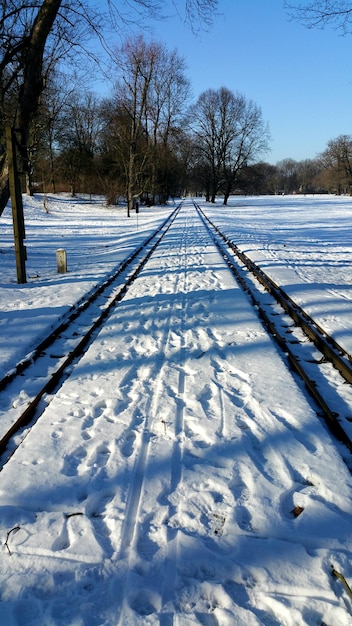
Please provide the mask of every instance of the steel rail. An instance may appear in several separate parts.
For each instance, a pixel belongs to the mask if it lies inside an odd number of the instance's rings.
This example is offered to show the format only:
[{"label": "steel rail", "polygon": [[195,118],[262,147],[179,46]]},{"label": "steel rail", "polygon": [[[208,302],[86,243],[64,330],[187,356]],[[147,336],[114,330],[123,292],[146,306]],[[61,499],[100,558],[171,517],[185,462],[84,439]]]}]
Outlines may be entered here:
[{"label": "steel rail", "polygon": [[213,241],[239,283],[248,294],[260,317],[267,328],[287,357],[291,366],[304,382],[310,394],[314,398],[324,417],[327,424],[334,435],[352,452],[352,440],[346,432],[338,419],[339,414],[331,409],[320,392],[316,383],[307,372],[300,359],[290,347],[289,343],[268,315],[246,280],[221,242],[223,242],[259,281],[291,317],[297,327],[299,327],[322,354],[325,362],[331,363],[339,372],[345,381],[352,382],[352,370],[349,360],[350,356],[300,307],[253,262],[232,243],[208,217],[195,201],[194,206],[212,235]]},{"label": "steel rail", "polygon": [[139,246],[123,261],[102,282],[95,287],[76,304],[71,307],[66,315],[62,317],[58,326],[51,332],[33,349],[0,379],[0,392],[4,390],[18,375],[22,374],[43,354],[71,324],[75,320],[112,285],[141,253],[146,247],[167,225],[170,220],[174,219],[174,215],[181,208],[181,202],[169,217]]},{"label": "steel rail", "polygon": [[306,335],[315,345],[328,361],[330,361],[339,372],[346,382],[352,383],[352,356],[341,346],[305,311],[274,281],[227,237],[219,229],[199,208],[204,217],[221,238],[231,249],[248,269],[255,276],[268,292],[272,294],[276,300],[299,327],[303,330]]},{"label": "steel rail", "polygon": [[348,383],[352,383],[352,357],[306,312],[279,286],[244,253],[239,250],[235,244],[229,243],[231,248],[244,264],[257,278],[269,293],[270,292],[298,326],[299,325],[307,336],[324,355],[334,366]]},{"label": "steel rail", "polygon": [[154,233],[149,237],[116,270],[83,301],[71,314],[22,361],[1,381],[3,390],[18,377],[23,376],[23,372],[42,357],[48,347],[52,346],[64,331],[93,303],[121,276],[126,269],[131,271],[117,291],[110,298],[107,304],[82,337],[77,339],[75,347],[63,358],[59,357],[61,362],[46,381],[31,399],[26,407],[14,421],[4,434],[0,436],[0,455],[5,452],[10,441],[17,432],[32,421],[35,416],[38,420],[39,415],[35,415],[41,401],[44,396],[54,391],[65,377],[65,371],[74,361],[80,357],[118,302],[122,300],[130,286],[137,277],[171,226],[180,210],[182,203],[180,203],[172,213]]}]

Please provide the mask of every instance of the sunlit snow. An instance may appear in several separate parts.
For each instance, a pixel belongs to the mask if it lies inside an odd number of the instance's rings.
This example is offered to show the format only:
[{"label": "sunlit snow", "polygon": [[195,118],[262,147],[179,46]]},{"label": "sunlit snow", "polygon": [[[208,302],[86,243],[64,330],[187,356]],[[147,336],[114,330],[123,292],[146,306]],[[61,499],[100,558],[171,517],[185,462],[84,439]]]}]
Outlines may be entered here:
[{"label": "sunlit snow", "polygon": [[[235,281],[188,198],[167,236],[46,409],[45,413],[0,473],[0,623],[9,626],[115,626],[119,625],[294,626],[307,625],[346,626],[352,621],[352,600],[341,580],[332,576],[332,566],[352,585],[352,481],[339,444],[332,439],[309,397],[266,332],[248,298]],[[39,196],[25,200],[28,284],[17,285],[10,209],[1,218],[0,261],[0,326],[1,376],[7,371],[59,322],[60,317],[152,232],[176,206],[146,209],[128,219],[124,207],[106,208],[101,202],[52,195],[47,214]],[[216,224],[314,317],[346,349],[352,353],[352,199],[332,196],[292,197],[232,197],[227,208],[197,200]],[[57,274],[55,253],[59,247],[67,250],[68,274]]]}]

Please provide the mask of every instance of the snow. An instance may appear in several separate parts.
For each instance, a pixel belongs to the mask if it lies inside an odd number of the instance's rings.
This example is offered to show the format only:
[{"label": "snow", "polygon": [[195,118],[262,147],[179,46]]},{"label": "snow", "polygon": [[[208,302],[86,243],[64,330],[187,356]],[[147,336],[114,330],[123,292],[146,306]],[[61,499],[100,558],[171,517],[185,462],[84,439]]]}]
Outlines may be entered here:
[{"label": "snow", "polygon": [[[254,626],[346,625],[351,623],[352,601],[341,581],[332,576],[332,566],[352,583],[352,479],[337,445],[259,320],[248,299],[229,272],[188,198],[162,243],[42,415],[0,474],[0,621],[7,626],[95,625]],[[108,208],[97,200],[50,196],[47,214],[39,196],[24,201],[28,252],[28,284],[16,285],[10,211],[1,217],[0,270],[0,340],[2,376],[56,325],[63,314],[150,234],[175,207],[145,209],[128,219],[124,207]],[[329,196],[232,198],[229,207],[201,205],[217,224],[315,317],[350,352],[352,339],[351,235],[352,199]],[[68,274],[57,274],[55,252],[59,248],[67,249]]]}]

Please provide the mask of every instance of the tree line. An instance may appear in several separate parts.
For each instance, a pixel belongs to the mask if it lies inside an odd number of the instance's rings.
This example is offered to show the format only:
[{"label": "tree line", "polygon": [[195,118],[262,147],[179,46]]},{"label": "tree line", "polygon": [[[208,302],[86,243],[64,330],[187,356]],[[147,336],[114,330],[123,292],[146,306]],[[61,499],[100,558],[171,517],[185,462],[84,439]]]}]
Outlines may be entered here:
[{"label": "tree line", "polygon": [[240,93],[234,93],[225,87],[205,90],[194,103],[190,105],[190,84],[186,76],[184,60],[175,51],[169,52],[162,44],[146,42],[141,35],[127,41],[116,53],[116,64],[119,70],[113,95],[100,101],[92,92],[64,94],[61,80],[58,88],[53,84],[47,91],[38,115],[39,131],[33,133],[33,144],[30,148],[37,182],[43,181],[45,188],[54,192],[64,184],[69,184],[72,192],[80,191],[104,193],[111,204],[120,196],[127,198],[129,211],[133,208],[133,204],[141,200],[152,204],[166,201],[169,196],[178,196],[187,192],[204,192],[209,200],[214,201],[217,194],[222,194],[226,200],[238,183],[242,172],[268,150],[269,132],[263,119],[260,107]]},{"label": "tree line", "polygon": [[[23,3],[16,0],[8,0],[0,3],[0,215],[9,197],[5,136],[6,125],[17,128],[20,165],[27,192],[70,190],[72,194],[79,192],[104,194],[108,203],[116,203],[121,196],[127,200],[129,214],[141,201],[150,204],[165,202],[168,198],[187,193],[195,195],[203,194],[212,202],[221,194],[225,205],[230,194],[313,193],[321,191],[350,194],[352,187],[352,137],[344,135],[330,141],[325,151],[315,159],[298,162],[288,158],[272,166],[264,160],[270,148],[270,131],[263,118],[260,106],[242,94],[223,87],[204,91],[195,102],[191,103],[191,86],[187,77],[184,59],[158,42],[136,35],[129,37],[121,46],[110,49],[110,73],[114,86],[109,97],[102,99],[87,89],[82,76],[82,58],[86,66],[90,59],[85,43],[93,33],[104,42],[104,20],[122,25],[125,19],[112,0],[104,2],[107,13],[93,9],[89,3],[77,0],[67,4],[57,0]],[[218,0],[186,0],[185,6],[191,19],[209,23]],[[139,9],[159,16],[163,1],[133,0]],[[66,74],[62,72],[62,59],[65,59]],[[67,75],[68,64],[73,70]]]},{"label": "tree line", "polygon": [[[168,7],[167,0],[104,0],[97,4],[82,0],[73,0],[67,3],[62,0],[28,0],[25,4],[20,0],[3,0],[0,4],[0,215],[6,205],[9,195],[8,163],[4,129],[7,125],[16,129],[20,169],[26,179],[27,191],[31,190],[33,176],[36,172],[36,155],[40,150],[42,101],[48,98],[48,85],[52,85],[57,68],[65,62],[66,67],[79,68],[79,59],[87,66],[92,59],[99,67],[99,59],[89,51],[89,40],[93,37],[99,41],[106,52],[112,53],[105,35],[107,29],[113,30],[120,36],[125,26],[133,20],[135,24],[146,17],[160,18]],[[129,92],[131,86],[126,83],[116,108],[125,128],[120,134],[126,143],[126,127],[129,123],[129,146],[128,167],[125,160],[118,164],[128,178],[127,191],[132,188],[130,180],[139,178],[138,165],[146,160],[138,152],[149,130],[146,126],[145,92],[140,102],[139,87],[148,90],[154,68],[154,57],[145,60],[135,59],[137,66],[137,75],[131,77],[135,94]],[[217,0],[184,0],[184,13],[195,29],[197,22],[209,25],[217,5]],[[51,145],[52,172],[56,164],[56,157],[60,145],[56,142],[59,135],[51,119],[51,130],[56,136]],[[77,169],[77,146],[66,146],[71,155],[71,163],[65,165],[72,176]],[[91,147],[87,145],[79,147],[86,152],[85,167],[92,165]],[[49,106],[56,122],[60,116],[55,103],[51,102]],[[144,124],[144,139],[141,128]],[[65,142],[69,142],[69,132]],[[133,109],[128,111],[127,104]]]},{"label": "tree line", "polygon": [[169,198],[187,194],[204,195],[208,201],[215,202],[217,195],[225,205],[230,194],[352,193],[352,136],[342,135],[328,142],[326,149],[314,159],[299,161],[288,158],[273,165],[260,158],[269,152],[270,133],[259,106],[244,95],[225,88],[205,90],[194,103],[189,104],[191,86],[186,76],[184,60],[174,51],[170,52],[161,44],[147,42],[140,36],[127,41],[116,53],[116,63],[120,69],[114,91],[109,98],[99,99],[94,93],[76,88],[65,89],[63,77],[56,76],[45,91],[39,110],[31,129],[29,145],[30,160],[33,165],[32,188],[48,192],[66,191],[104,194],[108,204],[114,204],[121,198],[127,200],[129,213],[140,202],[149,204],[164,203]]},{"label": "tree line", "polygon": [[[260,193],[319,193],[352,194],[352,136],[346,134],[330,140],[327,143],[326,149],[314,159],[309,159],[298,161],[288,158],[278,162],[274,167],[264,163],[256,165],[252,168],[258,172]],[[254,193],[258,191],[253,188]]]},{"label": "tree line", "polygon": [[[28,194],[36,188],[53,192],[69,188],[73,192],[103,193],[111,204],[121,197],[127,199],[128,215],[138,202],[153,204],[165,202],[170,196],[177,196],[189,192],[204,192],[209,200],[214,202],[217,195],[222,193],[225,203],[240,179],[241,172],[269,150],[269,129],[263,119],[260,107],[241,93],[234,93],[226,87],[204,90],[195,103],[191,104],[191,86],[186,74],[185,60],[175,50],[171,51],[157,41],[149,41],[142,35],[134,35],[112,51],[111,56],[114,87],[110,97],[103,99],[61,74],[54,63],[48,68],[38,104],[20,138],[23,154],[22,162]],[[10,120],[17,103],[18,94],[16,90],[6,94],[3,120]]]}]

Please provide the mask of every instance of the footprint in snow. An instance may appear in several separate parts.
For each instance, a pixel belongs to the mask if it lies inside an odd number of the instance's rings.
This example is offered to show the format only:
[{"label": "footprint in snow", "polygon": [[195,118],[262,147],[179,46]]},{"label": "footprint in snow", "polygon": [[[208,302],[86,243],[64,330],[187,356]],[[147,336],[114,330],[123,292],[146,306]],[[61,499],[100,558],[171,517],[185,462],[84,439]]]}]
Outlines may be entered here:
[{"label": "footprint in snow", "polygon": [[92,416],[91,415],[87,415],[82,424],[82,430],[88,429],[92,427],[94,423],[94,420]]},{"label": "footprint in snow", "polygon": [[105,400],[100,400],[94,407],[94,417],[97,418],[101,416],[107,408],[107,404],[106,404]]},{"label": "footprint in snow", "polygon": [[78,468],[83,460],[86,456],[87,452],[84,448],[80,446],[71,453],[64,457],[63,467],[62,469],[62,473],[67,476],[74,476],[78,474]]},{"label": "footprint in snow", "polygon": [[131,456],[133,452],[134,448],[134,443],[136,438],[136,434],[133,430],[128,432],[124,435],[124,436],[122,440],[123,442],[121,448],[121,452],[123,456],[127,458]]},{"label": "footprint in snow", "polygon": [[90,458],[87,462],[87,467],[103,467],[107,464],[110,454],[110,450],[106,442],[101,443],[93,452]]}]

